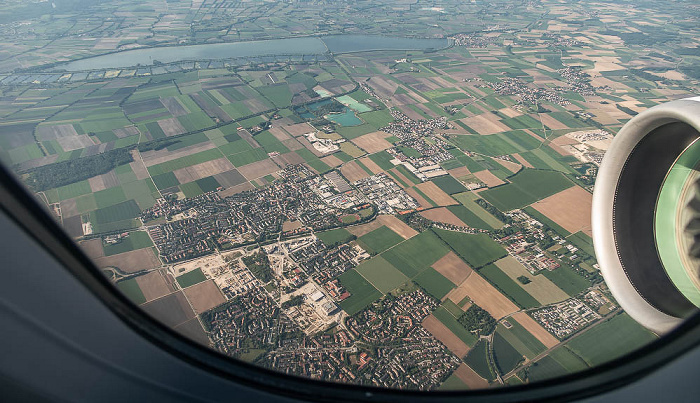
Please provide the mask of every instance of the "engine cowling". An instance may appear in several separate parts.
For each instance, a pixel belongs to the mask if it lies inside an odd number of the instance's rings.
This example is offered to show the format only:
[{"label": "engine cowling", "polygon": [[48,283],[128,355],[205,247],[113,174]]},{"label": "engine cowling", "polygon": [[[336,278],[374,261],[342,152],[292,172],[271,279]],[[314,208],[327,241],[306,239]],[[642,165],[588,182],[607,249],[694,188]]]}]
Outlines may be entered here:
[{"label": "engine cowling", "polygon": [[700,97],[673,101],[650,108],[627,122],[615,137],[600,165],[593,196],[592,225],[595,251],[605,281],[623,309],[644,326],[657,333],[668,332],[700,307],[700,158]]}]

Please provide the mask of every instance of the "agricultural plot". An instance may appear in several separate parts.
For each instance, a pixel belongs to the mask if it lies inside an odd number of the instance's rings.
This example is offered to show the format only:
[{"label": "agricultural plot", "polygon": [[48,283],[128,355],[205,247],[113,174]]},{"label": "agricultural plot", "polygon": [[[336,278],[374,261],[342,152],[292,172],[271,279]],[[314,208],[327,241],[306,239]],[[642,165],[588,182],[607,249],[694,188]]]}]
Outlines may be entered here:
[{"label": "agricultural plot", "polygon": [[447,254],[432,265],[432,268],[456,285],[460,284],[472,273],[472,269],[458,256],[454,252],[450,252]]},{"label": "agricultural plot", "polygon": [[448,194],[452,195],[456,193],[460,193],[468,190],[458,181],[451,176],[446,175],[430,180],[434,183],[441,189]]},{"label": "agricultural plot", "polygon": [[347,230],[348,229],[342,228],[338,228],[332,230],[321,232],[315,234],[324,244],[329,245],[333,245],[345,243],[356,237]]},{"label": "agricultural plot", "polygon": [[591,220],[592,194],[578,186],[573,186],[569,188],[532,204],[532,208],[556,223],[570,233],[575,233],[581,231],[591,236]]},{"label": "agricultural plot", "polygon": [[113,244],[108,244],[103,247],[105,256],[109,256],[153,246],[153,244],[147,232],[143,231],[134,231],[129,233],[129,236],[122,239],[119,243]]},{"label": "agricultural plot", "polygon": [[552,270],[546,270],[541,273],[563,291],[569,295],[573,296],[578,294],[587,288],[591,285],[590,281],[581,276],[569,267],[561,266],[559,268]]},{"label": "agricultural plot", "polygon": [[213,280],[206,280],[208,281],[203,281],[184,289],[184,293],[196,313],[199,314],[204,312],[226,302],[226,298]]},{"label": "agricultural plot", "polygon": [[427,292],[434,297],[438,299],[441,299],[456,286],[444,276],[432,268],[428,268],[412,279]]},{"label": "agricultural plot", "polygon": [[196,268],[196,269],[182,275],[176,277],[176,280],[180,286],[183,289],[202,282],[207,280],[206,277],[200,268]]},{"label": "agricultural plot", "polygon": [[464,360],[464,362],[480,376],[489,381],[493,381],[496,377],[489,363],[487,342],[481,338],[470,351]]},{"label": "agricultural plot", "polygon": [[[390,136],[387,132],[377,131],[376,132],[372,132],[353,139],[351,144],[354,143],[358,147],[364,150],[368,153],[375,153],[380,152],[389,148],[393,145],[385,139]],[[348,151],[342,150],[346,152]],[[351,155],[353,154],[347,153]]]},{"label": "agricultural plot", "polygon": [[98,224],[104,224],[127,220],[138,217],[140,216],[141,212],[136,202],[132,199],[107,207],[98,209],[91,213],[91,218],[94,217],[95,222]]},{"label": "agricultural plot", "polygon": [[421,211],[420,215],[432,221],[440,223],[445,223],[461,227],[464,227],[466,224],[455,215],[451,211],[444,207],[440,207],[438,208],[433,208]]},{"label": "agricultural plot", "polygon": [[474,201],[480,197],[470,192],[464,192],[462,193],[455,194],[451,196],[459,201],[462,205],[476,215],[476,216],[493,229],[498,229],[502,228],[504,224]]},{"label": "agricultural plot", "polygon": [[583,359],[589,366],[596,366],[620,357],[657,339],[655,335],[632,319],[628,314],[622,313],[596,326],[571,340],[566,346]]},{"label": "agricultural plot", "polygon": [[481,196],[501,211],[509,211],[513,209],[524,207],[544,198],[568,188],[574,186],[572,182],[561,174],[557,172],[525,169],[509,179],[511,183],[481,192]]},{"label": "agricultural plot", "polygon": [[128,273],[132,273],[155,268],[161,265],[160,261],[152,248],[142,248],[109,256],[105,256],[93,258],[94,263],[100,268],[109,267],[115,267],[124,272]]},{"label": "agricultural plot", "polygon": [[378,290],[385,294],[406,282],[408,278],[383,258],[381,256],[377,256],[362,263],[354,269],[359,273]]},{"label": "agricultural plot", "polygon": [[477,337],[471,333],[461,324],[457,320],[448,310],[441,306],[436,309],[433,313],[434,316],[456,336],[469,347],[473,347],[477,341]]},{"label": "agricultural plot", "polygon": [[469,389],[464,381],[461,380],[459,376],[455,372],[451,375],[442,383],[438,389],[447,391],[452,390],[465,390]]},{"label": "agricultural plot", "polygon": [[[510,255],[495,262],[495,265],[512,280],[538,301],[541,305],[545,305],[565,300],[571,297],[558,287],[542,274],[533,275],[519,262]],[[523,284],[517,279],[523,277],[527,278],[530,282],[527,284]]]},{"label": "agricultural plot", "polygon": [[433,315],[429,315],[422,321],[422,326],[432,334],[435,338],[441,342],[452,352],[459,357],[464,357],[469,350],[469,346],[464,341],[458,337],[442,322]]},{"label": "agricultural plot", "polygon": [[565,237],[571,233],[538,211],[531,206],[528,206],[523,209],[526,213],[543,224],[547,226],[561,235]]},{"label": "agricultural plot", "polygon": [[537,338],[527,331],[524,327],[514,320],[507,320],[511,327],[509,329],[501,323],[497,327],[496,332],[500,335],[522,355],[529,359],[533,358],[547,349],[545,345],[540,342]]},{"label": "agricultural plot", "polygon": [[528,374],[528,381],[533,382],[549,379],[568,374],[581,371],[589,368],[585,361],[572,352],[566,346],[562,346],[553,350],[546,356],[534,363],[529,367]]},{"label": "agricultural plot", "polygon": [[344,288],[351,293],[351,296],[340,302],[340,306],[350,315],[357,313],[382,296],[382,293],[369,283],[360,273],[353,269],[347,271],[340,276],[339,279]]},{"label": "agricultural plot", "polygon": [[489,230],[494,229],[473,212],[462,205],[456,205],[454,206],[448,206],[447,209],[453,214],[457,217],[468,226],[474,228]]},{"label": "agricultural plot", "polygon": [[382,253],[383,257],[407,276],[411,278],[423,271],[445,255],[449,250],[447,246],[431,231],[426,231]]},{"label": "agricultural plot", "polygon": [[375,255],[384,251],[405,240],[386,226],[383,226],[369,233],[358,238],[358,242],[366,251],[372,255]]},{"label": "agricultural plot", "polygon": [[497,243],[490,238],[485,234],[469,234],[458,232],[435,229],[435,233],[446,243],[473,268],[479,268],[506,255],[506,251]]},{"label": "agricultural plot", "polygon": [[149,301],[156,299],[175,291],[174,286],[166,281],[165,273],[161,270],[154,270],[156,271],[151,271],[144,275],[139,276],[135,278],[146,300]]},{"label": "agricultural plot", "polygon": [[118,289],[128,298],[133,302],[138,305],[139,305],[147,301],[135,278],[129,278],[131,279],[120,281],[115,284]]},{"label": "agricultural plot", "polygon": [[525,309],[537,307],[541,305],[539,302],[526,291],[516,282],[509,277],[494,264],[490,264],[479,270],[479,272],[514,302]]},{"label": "agricultural plot", "polygon": [[505,338],[498,333],[496,333],[493,338],[493,350],[495,363],[501,373],[508,373],[524,360],[523,355],[516,350]]}]

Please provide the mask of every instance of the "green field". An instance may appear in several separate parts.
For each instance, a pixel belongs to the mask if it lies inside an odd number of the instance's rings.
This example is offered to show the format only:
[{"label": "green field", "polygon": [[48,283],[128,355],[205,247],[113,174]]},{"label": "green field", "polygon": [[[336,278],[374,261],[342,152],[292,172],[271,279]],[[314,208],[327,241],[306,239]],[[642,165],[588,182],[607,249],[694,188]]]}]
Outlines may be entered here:
[{"label": "green field", "polygon": [[579,357],[564,346],[562,346],[553,350],[547,355],[530,366],[528,373],[528,378],[530,382],[535,382],[540,380],[549,379],[584,370],[589,366]]},{"label": "green field", "polygon": [[176,277],[176,279],[181,288],[186,288],[204,281],[206,281],[206,277],[203,273],[200,268],[196,268],[196,269],[185,274]]},{"label": "green field", "polygon": [[435,233],[453,249],[461,257],[474,268],[478,268],[506,256],[506,250],[485,234],[469,234],[458,232],[435,229]]},{"label": "green field", "polygon": [[655,335],[636,322],[627,313],[622,313],[605,322],[594,327],[567,343],[567,347],[582,358],[591,366],[599,365],[627,354],[657,339]]},{"label": "green field", "polygon": [[447,391],[452,390],[465,390],[469,389],[465,383],[454,373],[448,377],[438,388],[438,390],[443,390]]},{"label": "green field", "polygon": [[448,247],[431,231],[425,231],[394,247],[386,251],[382,255],[383,257],[407,276],[412,278],[430,266],[449,252]]},{"label": "green field", "polygon": [[131,278],[126,280],[120,281],[115,284],[118,289],[128,298],[133,302],[138,305],[139,305],[147,301],[135,278]]},{"label": "green field", "polygon": [[386,226],[383,226],[366,234],[358,238],[358,242],[366,251],[372,255],[378,254],[403,241],[404,239]]},{"label": "green field", "polygon": [[374,127],[368,124],[363,124],[356,126],[340,126],[336,127],[337,133],[349,140],[377,130]]},{"label": "green field", "polygon": [[461,203],[464,207],[468,209],[493,229],[497,229],[502,228],[504,224],[474,201],[480,197],[470,192],[464,192],[452,195],[453,198]]},{"label": "green field", "polygon": [[379,110],[377,111],[367,112],[359,114],[359,117],[368,124],[376,129],[380,129],[388,125],[395,120],[391,115],[388,110]]},{"label": "green field", "polygon": [[511,324],[511,328],[507,328],[502,324],[498,324],[496,332],[504,338],[521,354],[525,356],[529,359],[533,358],[546,350],[546,346],[541,343],[537,338],[527,331],[524,327],[514,320],[508,320],[508,323]]},{"label": "green field", "polygon": [[347,229],[343,228],[339,228],[331,230],[317,233],[314,234],[324,243],[329,246],[344,243],[350,240],[354,239],[355,236],[348,231]]},{"label": "green field", "polygon": [[87,180],[81,181],[77,182],[57,188],[58,196],[60,200],[64,200],[73,198],[93,192]]},{"label": "green field", "polygon": [[185,183],[179,186],[180,190],[182,191],[186,198],[190,198],[198,196],[204,193],[203,191],[196,181]]},{"label": "green field", "polygon": [[116,186],[111,188],[105,189],[94,193],[95,200],[98,208],[102,208],[107,207],[123,202],[127,200],[126,196],[123,190],[120,186]]},{"label": "green field", "polygon": [[122,239],[121,242],[114,244],[108,244],[103,247],[105,256],[109,256],[153,246],[153,244],[147,232],[143,231],[134,231],[129,233],[128,237]]},{"label": "green field", "polygon": [[494,229],[473,212],[462,205],[454,205],[452,206],[447,206],[447,209],[460,219],[463,222],[470,227],[488,230]]},{"label": "green field", "polygon": [[267,152],[262,148],[249,149],[250,150],[227,156],[227,158],[235,167],[239,167],[263,160],[268,158]]},{"label": "green field", "polygon": [[149,173],[153,176],[183,168],[223,157],[223,154],[217,148],[212,149],[189,155],[169,161],[158,164],[148,167]]},{"label": "green field", "polygon": [[441,189],[450,195],[467,191],[467,189],[458,181],[451,176],[447,175],[430,180],[434,183]]},{"label": "green field", "polygon": [[594,250],[592,238],[583,232],[579,231],[567,237],[567,240],[583,251],[592,256],[596,255]]},{"label": "green field", "polygon": [[[458,135],[451,138],[454,144],[464,151],[469,151],[490,156],[499,156],[506,155],[533,149],[539,147],[541,143],[529,134],[520,130],[488,135]],[[514,123],[518,121],[512,120],[505,119],[509,122]]]},{"label": "green field", "polygon": [[489,264],[479,270],[479,273],[495,286],[514,302],[521,307],[526,309],[540,306],[539,302],[522,288],[518,283],[513,280],[496,266],[493,264]]},{"label": "green field", "polygon": [[507,211],[523,207],[575,185],[571,181],[558,172],[529,169],[523,169],[517,174],[510,178],[511,183],[489,189],[480,193],[481,196],[501,211]]},{"label": "green field", "polygon": [[360,273],[353,269],[347,271],[338,277],[341,283],[350,294],[352,295],[339,303],[342,309],[346,311],[349,315],[353,315],[381,297],[383,294],[370,284]]},{"label": "green field", "polygon": [[573,296],[583,291],[591,285],[590,281],[576,273],[573,269],[565,266],[560,266],[560,267],[551,271],[545,269],[542,273],[544,276],[554,283],[568,295]]},{"label": "green field", "polygon": [[394,158],[386,151],[382,151],[369,155],[370,160],[374,162],[381,168],[384,170],[389,170],[395,167],[390,161]]},{"label": "green field", "polygon": [[380,291],[385,294],[409,280],[405,275],[380,256],[375,256],[375,257],[362,263],[355,268],[360,274],[376,288]]},{"label": "green field", "polygon": [[472,348],[477,341],[477,337],[464,328],[450,312],[443,307],[439,306],[432,314],[443,324],[455,335],[460,339],[466,344]]},{"label": "green field", "polygon": [[483,378],[492,381],[495,379],[495,375],[489,364],[487,347],[487,343],[484,339],[480,339],[476,344],[469,352],[464,361],[470,367]]},{"label": "green field", "polygon": [[496,333],[493,338],[493,347],[495,363],[502,374],[506,374],[516,367],[521,362],[524,360],[523,355],[517,350],[502,336],[498,333]]},{"label": "green field", "polygon": [[127,201],[103,208],[95,210],[91,215],[91,218],[94,213],[94,219],[97,224],[103,224],[140,217],[141,211],[134,200],[127,200]]},{"label": "green field", "polygon": [[429,268],[412,279],[414,281],[428,292],[429,294],[438,299],[442,299],[449,291],[455,287],[453,283],[438,272],[432,268]]}]

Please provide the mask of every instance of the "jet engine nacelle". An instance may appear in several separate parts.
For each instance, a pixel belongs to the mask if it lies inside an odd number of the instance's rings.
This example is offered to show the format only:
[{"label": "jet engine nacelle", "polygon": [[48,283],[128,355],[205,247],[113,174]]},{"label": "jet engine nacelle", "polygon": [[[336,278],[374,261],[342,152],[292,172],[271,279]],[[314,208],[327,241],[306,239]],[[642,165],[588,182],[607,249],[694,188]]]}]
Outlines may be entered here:
[{"label": "jet engine nacelle", "polygon": [[653,107],[641,113],[626,123],[613,140],[601,163],[593,195],[592,224],[595,252],[605,281],[622,308],[641,324],[653,331],[661,334],[670,330],[700,307],[700,130],[700,96],[671,102]]}]

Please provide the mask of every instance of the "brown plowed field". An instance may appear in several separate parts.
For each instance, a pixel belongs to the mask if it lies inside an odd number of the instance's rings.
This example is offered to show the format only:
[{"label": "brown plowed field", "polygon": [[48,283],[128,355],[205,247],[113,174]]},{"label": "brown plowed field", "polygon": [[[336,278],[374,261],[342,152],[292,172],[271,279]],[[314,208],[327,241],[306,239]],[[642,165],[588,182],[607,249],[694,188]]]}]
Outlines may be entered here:
[{"label": "brown plowed field", "polygon": [[301,123],[297,124],[281,127],[291,135],[295,137],[300,136],[304,134],[315,132],[315,129],[307,123]]},{"label": "brown plowed field", "polygon": [[489,388],[489,382],[482,378],[473,370],[468,366],[463,363],[454,372],[457,377],[461,380],[471,389],[480,389]]},{"label": "brown plowed field", "polygon": [[582,231],[591,237],[591,221],[592,195],[581,187],[574,186],[548,197],[533,204],[532,207],[571,233]]},{"label": "brown plowed field", "polygon": [[469,347],[436,318],[432,315],[428,315],[422,322],[423,327],[431,333],[435,338],[441,342],[451,351],[460,358],[463,358],[469,350]]},{"label": "brown plowed field", "polygon": [[254,179],[279,171],[280,169],[271,159],[266,159],[240,167],[238,167],[238,171],[247,179],[250,180]]},{"label": "brown plowed field", "polygon": [[359,160],[363,165],[369,169],[375,174],[381,173],[385,171],[378,165],[368,157],[365,157]]},{"label": "brown plowed field", "polygon": [[342,165],[343,161],[333,155],[330,155],[322,158],[321,157],[321,161],[333,168]]},{"label": "brown plowed field", "polygon": [[559,340],[551,334],[528,315],[524,312],[516,312],[511,318],[515,320],[547,347],[551,348],[555,346],[559,343]]},{"label": "brown plowed field", "polygon": [[355,144],[369,153],[374,153],[379,152],[392,147],[392,144],[384,139],[391,136],[390,134],[382,131],[377,131],[363,135],[351,140]]},{"label": "brown plowed field", "polygon": [[458,179],[465,176],[469,175],[470,173],[469,169],[465,166],[463,167],[455,168],[448,171],[449,174],[454,177]]},{"label": "brown plowed field", "polygon": [[425,194],[425,195],[436,203],[440,206],[445,206],[458,204],[458,202],[452,198],[446,193],[436,185],[432,182],[424,182],[415,186]]},{"label": "brown plowed field", "polygon": [[420,215],[430,220],[438,222],[446,223],[458,226],[466,226],[461,220],[450,211],[447,208],[441,207],[422,211],[421,210]]},{"label": "brown plowed field", "polygon": [[104,256],[102,244],[102,240],[99,238],[95,238],[97,239],[92,239],[80,242],[79,245],[83,251],[89,258],[94,259],[99,258]]},{"label": "brown plowed field", "polygon": [[100,268],[109,267],[116,267],[123,272],[130,273],[151,269],[160,266],[160,262],[150,247],[136,250],[110,256],[105,256],[94,259],[95,264]]},{"label": "brown plowed field", "polygon": [[489,188],[497,186],[505,183],[504,181],[494,175],[494,174],[487,170],[477,172],[473,175],[486,184]]},{"label": "brown plowed field", "polygon": [[408,239],[418,234],[418,232],[393,215],[380,215],[377,217],[377,221],[386,226],[393,231],[405,239]]},{"label": "brown plowed field", "polygon": [[343,176],[350,182],[354,182],[359,180],[371,176],[367,172],[354,161],[352,161],[342,166],[340,170]]},{"label": "brown plowed field", "polygon": [[513,157],[524,166],[528,168],[534,168],[530,163],[517,153],[511,154],[512,158]]},{"label": "brown plowed field", "polygon": [[407,188],[404,190],[420,204],[421,208],[429,208],[433,207],[428,201],[415,191],[416,190],[411,188]]},{"label": "brown plowed field", "polygon": [[451,281],[456,285],[458,285],[468,278],[473,271],[470,266],[466,263],[453,252],[451,251],[432,265],[434,269]]},{"label": "brown plowed field", "polygon": [[208,280],[186,288],[185,287],[184,292],[191,304],[196,314],[201,313],[221,304],[227,300],[213,280]]},{"label": "brown plowed field", "polygon": [[495,319],[499,319],[512,313],[517,312],[519,308],[486,280],[478,274],[471,274],[457,289],[465,290],[464,296],[468,296],[477,305],[491,314]]},{"label": "brown plowed field", "polygon": [[145,275],[137,277],[136,281],[144,296],[147,302],[161,297],[176,291],[173,285],[168,283],[165,278],[165,277],[161,271],[151,271]]}]

